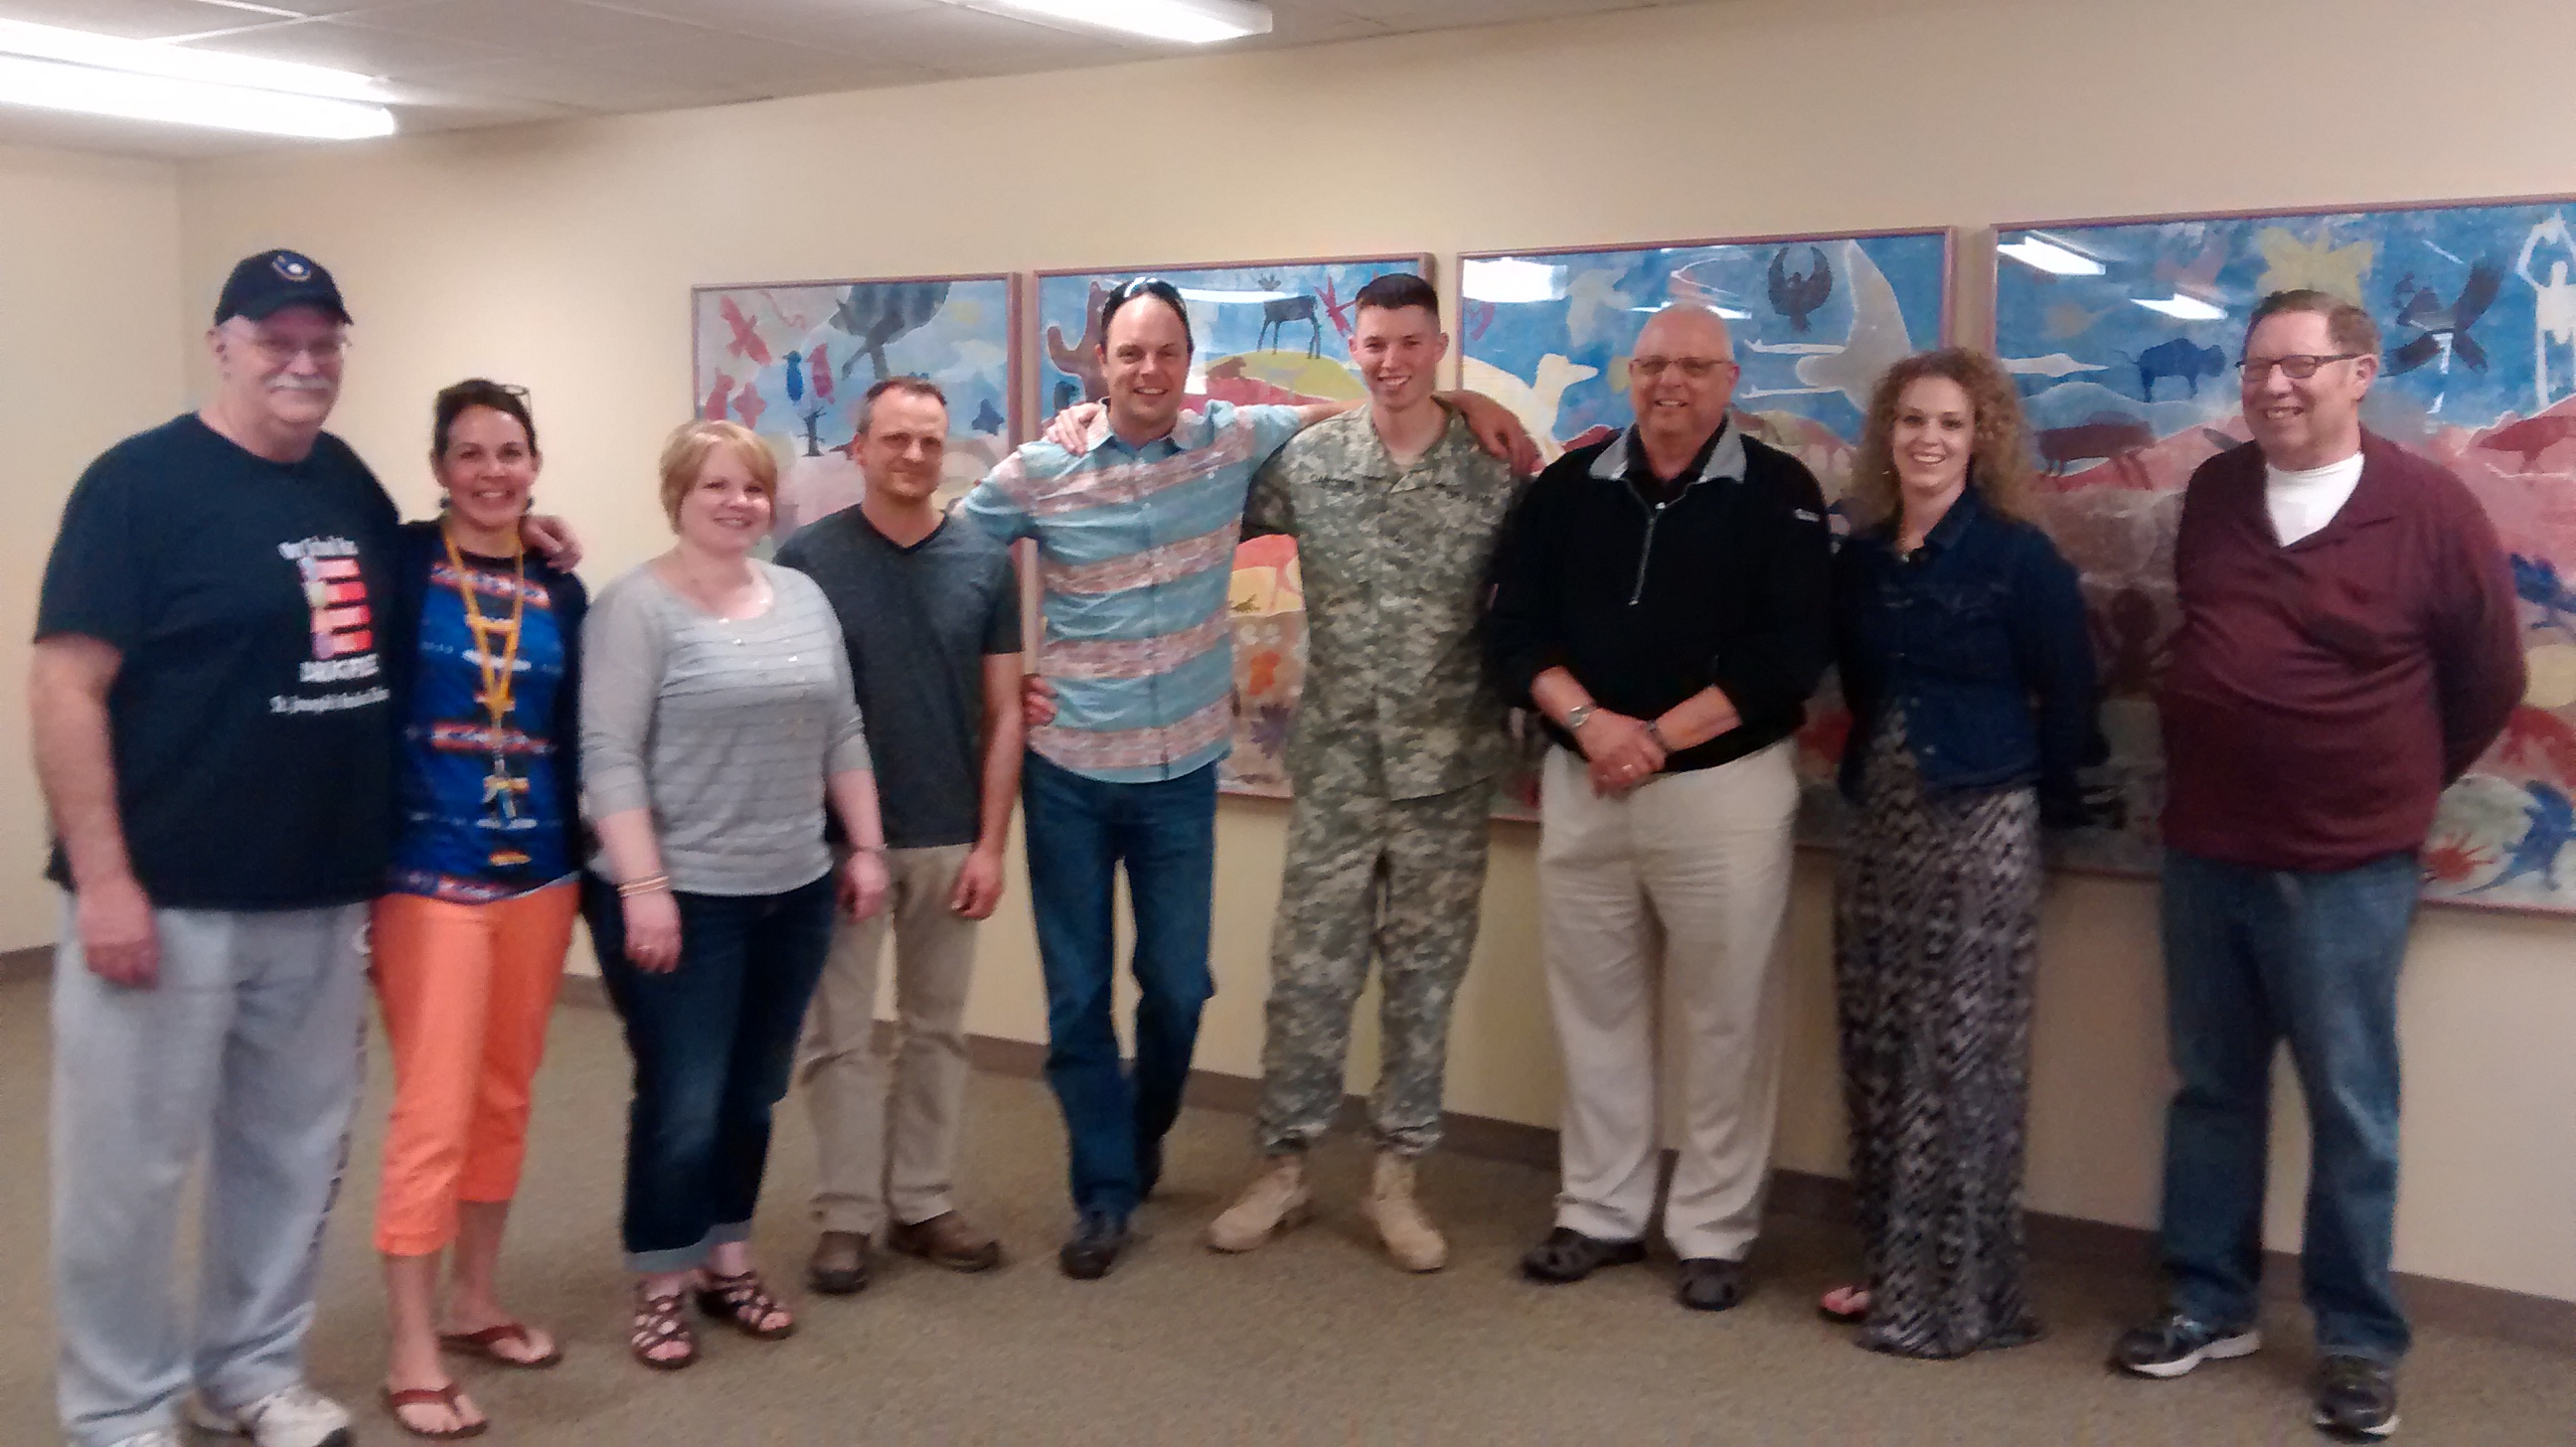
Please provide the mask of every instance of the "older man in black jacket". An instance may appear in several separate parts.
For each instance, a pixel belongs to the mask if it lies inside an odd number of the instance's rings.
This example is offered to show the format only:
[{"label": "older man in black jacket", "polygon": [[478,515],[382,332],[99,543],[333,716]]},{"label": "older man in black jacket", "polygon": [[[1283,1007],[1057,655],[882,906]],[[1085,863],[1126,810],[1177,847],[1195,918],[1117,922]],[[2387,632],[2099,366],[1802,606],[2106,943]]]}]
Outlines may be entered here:
[{"label": "older man in black jacket", "polygon": [[1797,790],[1791,740],[1829,654],[1830,538],[1820,486],[1803,465],[1727,423],[1738,372],[1725,324],[1706,309],[1673,305],[1647,322],[1628,367],[1636,423],[1617,438],[1565,454],[1530,487],[1498,549],[1490,647],[1506,691],[1544,716],[1552,742],[1543,774],[1539,871],[1548,987],[1568,1085],[1562,1116],[1562,1185],[1554,1230],[1522,1260],[1524,1274],[1545,1283],[1578,1281],[1601,1266],[1641,1260],[1656,1191],[1658,1075],[1652,992],[1659,977],[1683,1025],[1682,1128],[1663,1229],[1681,1263],[1680,1302],[1698,1310],[1725,1310],[1743,1296],[1742,1258],[1757,1232],[1775,1116],[1778,1020],[1775,948],[1789,887]]}]

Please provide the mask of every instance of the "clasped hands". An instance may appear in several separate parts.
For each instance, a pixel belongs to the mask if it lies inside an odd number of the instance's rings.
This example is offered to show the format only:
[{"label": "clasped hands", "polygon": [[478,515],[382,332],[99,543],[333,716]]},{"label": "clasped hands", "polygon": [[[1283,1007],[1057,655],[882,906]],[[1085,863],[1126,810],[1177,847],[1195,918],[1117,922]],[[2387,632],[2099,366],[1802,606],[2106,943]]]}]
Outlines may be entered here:
[{"label": "clasped hands", "polygon": [[1596,707],[1573,734],[1589,765],[1591,783],[1597,796],[1620,797],[1657,775],[1668,755],[1647,721]]}]

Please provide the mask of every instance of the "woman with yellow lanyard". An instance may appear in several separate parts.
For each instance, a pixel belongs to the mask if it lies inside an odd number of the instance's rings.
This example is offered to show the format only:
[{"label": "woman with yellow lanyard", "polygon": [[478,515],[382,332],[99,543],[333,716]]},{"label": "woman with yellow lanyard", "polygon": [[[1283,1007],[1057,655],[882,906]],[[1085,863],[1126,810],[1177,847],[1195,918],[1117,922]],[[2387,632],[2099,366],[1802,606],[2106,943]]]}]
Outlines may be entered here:
[{"label": "woman with yellow lanyard", "polygon": [[[481,1434],[487,1421],[449,1375],[441,1349],[520,1369],[550,1366],[560,1357],[554,1340],[504,1311],[494,1281],[504,1221],[519,1178],[531,1097],[578,902],[577,653],[586,598],[581,582],[524,547],[520,529],[540,463],[524,391],[475,378],[444,389],[435,402],[432,462],[445,497],[438,521],[405,526],[389,653],[409,670],[399,746],[398,831],[392,875],[373,915],[373,969],[394,1061],[397,1088],[385,1142],[375,1244],[383,1255],[392,1329],[385,1405],[407,1432],[440,1441]],[[439,1302],[442,1255],[449,1265],[444,1311]]]}]

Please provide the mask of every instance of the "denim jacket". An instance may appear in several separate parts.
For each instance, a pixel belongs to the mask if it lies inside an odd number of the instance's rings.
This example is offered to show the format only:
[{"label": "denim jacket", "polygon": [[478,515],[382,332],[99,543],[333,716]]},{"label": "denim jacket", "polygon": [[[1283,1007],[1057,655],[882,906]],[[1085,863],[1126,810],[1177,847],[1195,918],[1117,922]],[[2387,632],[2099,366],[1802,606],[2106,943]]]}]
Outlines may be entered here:
[{"label": "denim jacket", "polygon": [[1952,506],[1910,560],[1897,553],[1891,523],[1846,538],[1835,557],[1835,648],[1842,689],[1854,719],[1839,772],[1842,791],[1856,799],[1869,744],[1889,707],[1903,707],[1907,734],[1927,788],[1973,791],[2036,783],[2045,820],[2062,826],[2084,822],[2077,769],[2101,762],[2108,753],[2098,725],[2096,671],[2077,576],[2042,530],[1987,509],[1972,486]]}]

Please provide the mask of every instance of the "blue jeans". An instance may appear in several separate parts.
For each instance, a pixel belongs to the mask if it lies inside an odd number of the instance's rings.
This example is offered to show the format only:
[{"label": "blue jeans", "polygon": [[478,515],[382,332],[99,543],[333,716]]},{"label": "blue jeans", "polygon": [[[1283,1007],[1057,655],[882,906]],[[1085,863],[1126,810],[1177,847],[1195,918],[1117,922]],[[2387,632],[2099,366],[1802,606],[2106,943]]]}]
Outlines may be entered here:
[{"label": "blue jeans", "polygon": [[670,1273],[699,1265],[715,1245],[746,1240],[765,1171],[774,1105],[786,1095],[804,1014],[824,966],[836,910],[835,877],[830,874],[777,895],[722,896],[680,893],[680,963],[668,973],[642,972],[625,957],[622,905],[613,888],[592,874],[583,876],[584,907],[609,998],[621,1018],[634,1064],[622,1230],[627,1266],[640,1273]]},{"label": "blue jeans", "polygon": [[2392,1259],[2399,1134],[2398,977],[2420,886],[2419,862],[2408,852],[2333,873],[2270,871],[2210,861],[2168,850],[2163,869],[2162,911],[2172,1061],[2182,1081],[2168,1112],[2161,1239],[2175,1309],[2209,1325],[2235,1329],[2255,1320],[2267,1162],[2271,1064],[2278,1043],[2286,1039],[2311,1120],[2312,1164],[2305,1211],[2302,1285],[2320,1350],[2395,1362],[2412,1340],[2393,1282]]},{"label": "blue jeans", "polygon": [[[1204,1002],[1214,991],[1208,963],[1215,842],[1216,765],[1161,783],[1109,783],[1073,773],[1031,753],[1022,778],[1032,906],[1049,1006],[1048,1078],[1067,1121],[1072,1196],[1077,1210],[1126,1217],[1143,1195],[1139,1153],[1154,1151],[1178,1114]],[[1114,871],[1124,862],[1136,939],[1129,967],[1139,989],[1133,1071],[1123,1065],[1112,1013]]]}]

